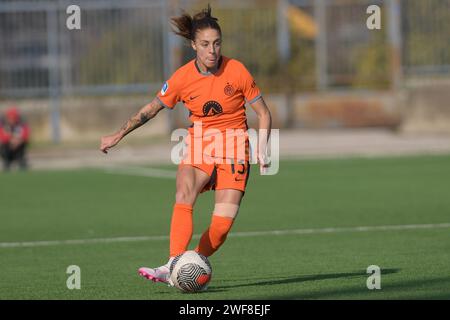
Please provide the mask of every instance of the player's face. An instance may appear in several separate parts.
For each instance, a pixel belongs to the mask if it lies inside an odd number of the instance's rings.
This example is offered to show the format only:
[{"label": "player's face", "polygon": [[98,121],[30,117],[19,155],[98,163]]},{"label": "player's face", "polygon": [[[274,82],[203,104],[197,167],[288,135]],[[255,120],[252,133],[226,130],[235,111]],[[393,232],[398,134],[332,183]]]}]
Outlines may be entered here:
[{"label": "player's face", "polygon": [[197,54],[197,60],[201,67],[205,68],[207,70],[216,68],[218,62],[221,55],[221,37],[219,32],[215,29],[207,28],[208,29],[198,30],[196,34],[195,41],[191,41],[191,45]]}]

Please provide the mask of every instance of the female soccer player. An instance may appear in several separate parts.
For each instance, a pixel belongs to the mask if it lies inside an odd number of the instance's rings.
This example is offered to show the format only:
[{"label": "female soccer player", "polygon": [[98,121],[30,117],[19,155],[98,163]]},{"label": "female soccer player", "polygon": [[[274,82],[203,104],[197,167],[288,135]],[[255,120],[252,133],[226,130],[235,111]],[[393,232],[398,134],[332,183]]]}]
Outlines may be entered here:
[{"label": "female soccer player", "polygon": [[[190,113],[190,119],[194,124],[189,130],[191,138],[185,139],[187,151],[178,168],[176,180],[176,197],[171,220],[169,261],[165,265],[155,268],[143,267],[139,269],[139,274],[155,282],[169,283],[169,266],[174,257],[186,251],[193,233],[193,207],[199,194],[207,190],[215,190],[215,205],[209,228],[203,234],[195,250],[208,257],[218,250],[226,239],[236,217],[246,186],[249,175],[249,157],[245,101],[249,103],[258,116],[259,128],[269,132],[271,128],[271,115],[254,80],[243,64],[236,60],[221,55],[222,32],[217,19],[211,16],[210,6],[193,16],[186,14],[171,19],[176,34],[189,40],[196,53],[196,58],[179,68],[164,85],[153,101],[143,107],[136,115],[129,119],[117,133],[102,137],[100,149],[105,153],[119,142],[124,136],[153,118],[164,108],[172,109],[181,100]],[[207,148],[207,132],[219,132],[223,140],[223,148]],[[259,163],[261,168],[267,167],[263,160],[263,149],[258,152]],[[237,134],[230,138],[234,144],[224,142],[233,128]],[[202,136],[194,135],[194,128],[202,128]],[[200,147],[201,162],[196,157],[197,147]],[[239,152],[243,147],[246,152]]]}]

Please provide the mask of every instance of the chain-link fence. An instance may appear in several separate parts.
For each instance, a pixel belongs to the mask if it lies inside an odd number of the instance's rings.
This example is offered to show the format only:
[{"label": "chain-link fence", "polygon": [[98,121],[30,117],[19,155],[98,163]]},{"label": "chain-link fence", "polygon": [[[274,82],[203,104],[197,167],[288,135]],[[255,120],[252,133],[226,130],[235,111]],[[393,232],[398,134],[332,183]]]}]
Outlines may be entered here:
[{"label": "chain-link fence", "polygon": [[428,1],[416,0],[402,0],[402,23],[401,27],[403,37],[402,56],[405,75],[414,77],[427,75],[436,76],[450,76],[450,0],[432,0]]},{"label": "chain-link fence", "polygon": [[[174,69],[193,57],[193,51],[170,32],[169,16],[180,13],[182,8],[191,13],[200,9],[210,2],[223,30],[223,53],[243,61],[254,75],[265,92],[286,93],[344,88],[349,89],[384,89],[401,86],[405,79],[426,75],[430,77],[450,77],[450,0],[249,0],[245,1],[143,0],[117,1],[113,0],[79,1],[71,2],[59,0],[25,1],[5,1],[0,1],[0,97],[11,97],[129,93],[155,91]],[[75,3],[81,8],[81,30],[70,30],[66,27],[67,7]],[[381,30],[368,30],[366,23],[368,6],[376,4],[381,10]]]},{"label": "chain-link fence", "polygon": [[88,94],[128,92],[141,92],[160,85],[168,74],[167,45],[167,5],[165,1],[79,1],[81,24],[81,29],[68,30],[66,21],[70,15],[65,11],[71,3],[65,1],[11,2],[0,2],[0,95],[17,97],[48,95],[49,91],[57,91],[61,94]]}]

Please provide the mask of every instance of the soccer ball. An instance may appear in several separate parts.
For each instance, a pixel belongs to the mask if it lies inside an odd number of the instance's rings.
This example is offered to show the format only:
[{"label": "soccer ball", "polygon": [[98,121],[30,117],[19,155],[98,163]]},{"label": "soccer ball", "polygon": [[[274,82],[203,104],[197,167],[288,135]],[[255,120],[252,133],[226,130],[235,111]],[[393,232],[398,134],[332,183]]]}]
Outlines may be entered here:
[{"label": "soccer ball", "polygon": [[192,250],[191,251],[187,251],[175,257],[170,266],[170,279],[174,286],[184,292],[188,292],[192,293],[206,290],[207,286],[211,279],[212,273],[212,268],[210,263],[206,257]]}]

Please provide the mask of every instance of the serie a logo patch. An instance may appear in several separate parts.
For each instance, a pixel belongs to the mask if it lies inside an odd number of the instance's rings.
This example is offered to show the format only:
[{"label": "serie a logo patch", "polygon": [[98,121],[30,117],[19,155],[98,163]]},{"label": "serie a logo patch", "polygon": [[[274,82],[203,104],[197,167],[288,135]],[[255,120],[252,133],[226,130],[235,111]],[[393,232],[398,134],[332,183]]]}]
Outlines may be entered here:
[{"label": "serie a logo patch", "polygon": [[167,91],[169,87],[168,82],[165,82],[161,90],[161,95],[165,95],[165,94]]}]

